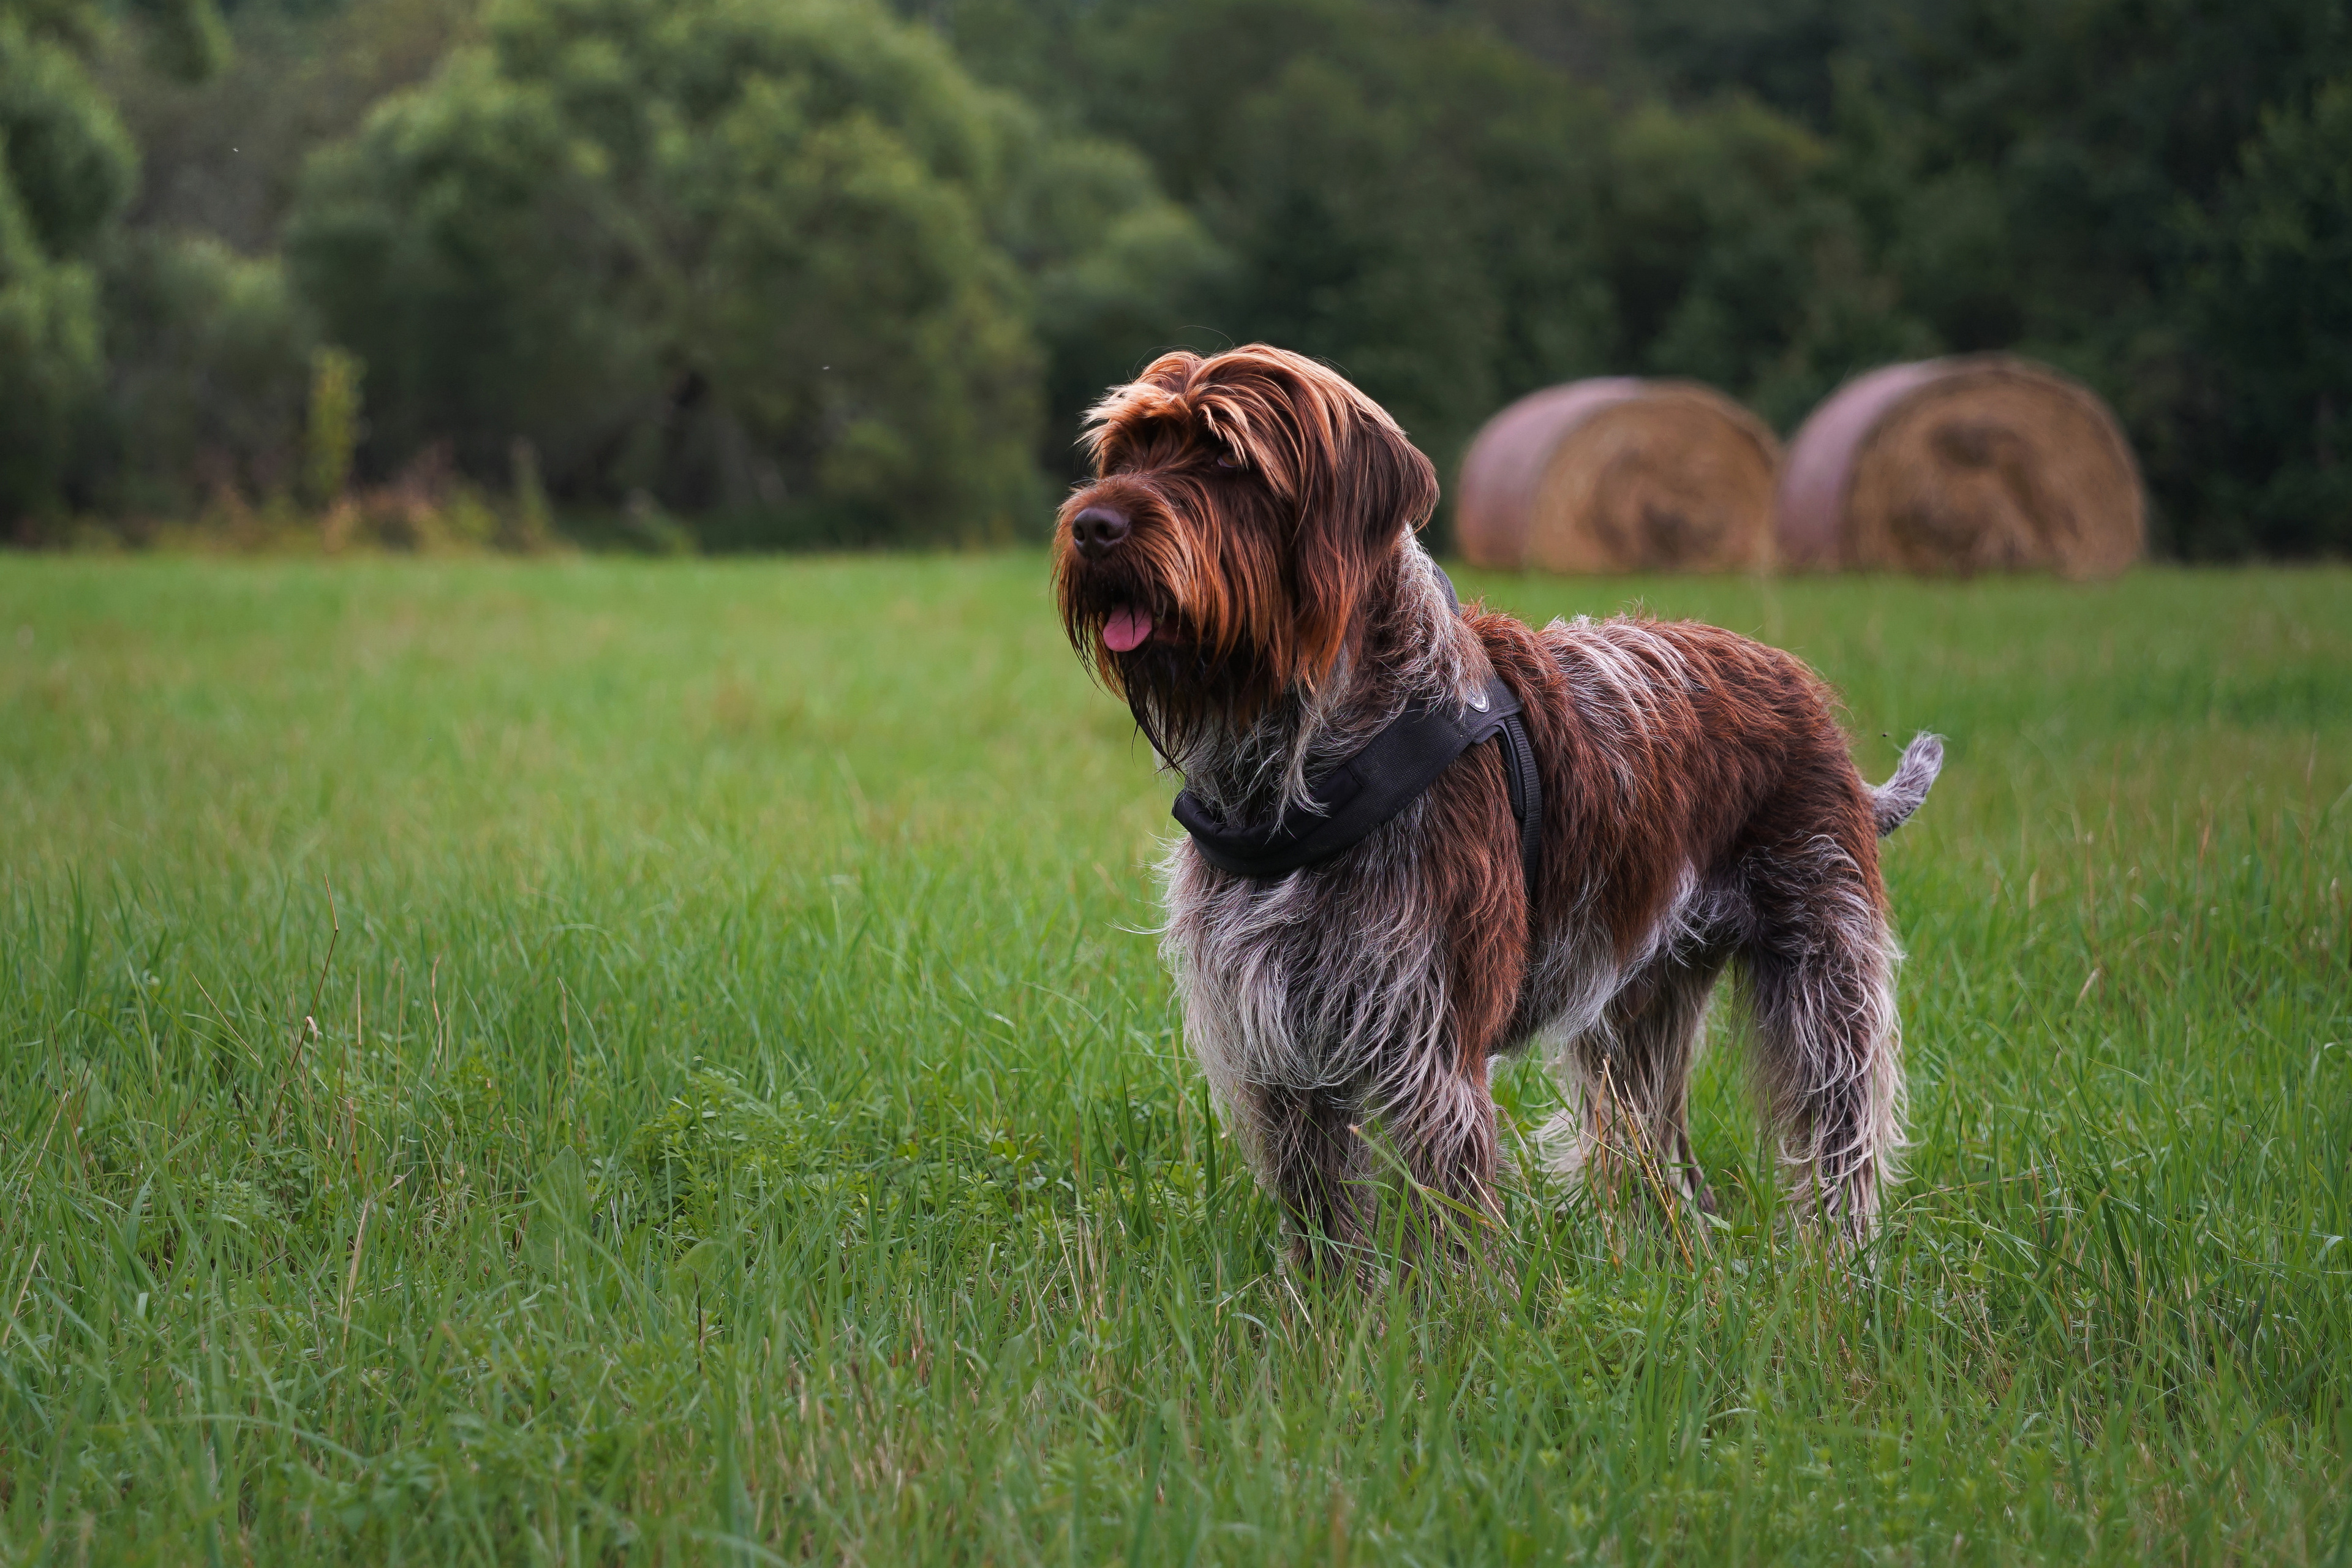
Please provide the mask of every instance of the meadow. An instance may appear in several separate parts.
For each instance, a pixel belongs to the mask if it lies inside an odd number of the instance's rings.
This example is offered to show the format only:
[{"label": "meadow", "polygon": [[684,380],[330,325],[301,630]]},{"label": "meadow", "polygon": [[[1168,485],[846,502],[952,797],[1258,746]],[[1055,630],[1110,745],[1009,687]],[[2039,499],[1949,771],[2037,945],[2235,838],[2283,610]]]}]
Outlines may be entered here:
[{"label": "meadow", "polygon": [[[1944,780],[1886,855],[1901,931],[1913,1149],[1880,1240],[1859,1264],[1825,1258],[1784,1226],[1740,1074],[1738,1008],[1717,1008],[1694,1120],[1726,1223],[1696,1233],[1592,1205],[1525,1170],[1486,1268],[1325,1294],[1274,1268],[1276,1226],[1205,1104],[1154,949],[1151,871],[1173,786],[1060,642],[1034,553],[731,563],[0,559],[0,1561],[10,1563],[2352,1563],[2352,571],[2138,571],[2120,583],[1457,579],[1528,617],[1642,607],[1722,623],[1799,651],[1841,689],[1864,772],[1879,778],[1915,729],[1951,738]],[[1537,1061],[1499,1075],[1514,1150],[1557,1101]]]}]

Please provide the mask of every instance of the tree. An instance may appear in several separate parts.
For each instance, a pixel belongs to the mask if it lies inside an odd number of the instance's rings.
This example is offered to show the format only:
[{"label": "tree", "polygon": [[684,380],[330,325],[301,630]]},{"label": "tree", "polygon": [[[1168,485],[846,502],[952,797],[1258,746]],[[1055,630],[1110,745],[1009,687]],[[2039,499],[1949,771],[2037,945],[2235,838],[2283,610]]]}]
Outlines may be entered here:
[{"label": "tree", "polygon": [[69,492],[76,502],[121,518],[179,517],[229,490],[243,498],[289,494],[296,488],[311,336],[275,258],[242,258],[208,236],[129,230],[111,240],[99,268],[103,368],[99,391],[79,424]]},{"label": "tree", "polygon": [[1507,400],[1549,383],[1595,374],[1641,372],[1701,376],[1756,400],[1772,417],[1790,422],[1846,374],[1893,355],[1933,351],[1935,335],[1901,305],[1847,193],[1831,144],[1748,96],[1683,109],[1657,100],[1623,107],[1453,12],[1371,0],[955,0],[943,25],[989,74],[1048,95],[1066,114],[1141,147],[1170,190],[1194,208],[1234,260],[1202,321],[1213,341],[1265,338],[1332,361],[1390,407],[1447,468],[1480,423]]},{"label": "tree", "polygon": [[[88,61],[107,31],[107,16],[92,0],[0,0],[0,522],[27,532],[34,520],[61,509],[80,423],[100,386],[102,357],[98,258],[137,181],[137,153],[117,115],[89,73]],[[210,0],[161,0],[142,12],[158,61],[184,75],[199,74],[218,65],[225,35]]]},{"label": "tree", "polygon": [[2233,537],[2215,538],[2210,545],[2288,552],[2352,552],[2352,76],[2321,85],[2305,105],[2273,113],[2243,151],[2239,172],[2223,188],[2214,219],[2202,233],[2208,260],[2198,279],[2197,340],[2221,372],[2221,394],[2211,409],[2221,483],[2217,511],[2239,525]]},{"label": "tree", "polygon": [[444,440],[478,471],[502,473],[514,437],[532,441],[558,493],[608,503],[640,490],[678,511],[716,511],[731,537],[939,538],[1034,531],[1046,514],[1035,464],[1044,362],[1032,316],[1040,297],[1072,309],[1076,325],[1124,311],[1144,315],[1208,249],[1129,157],[1052,137],[1018,101],[973,84],[937,40],[857,0],[504,0],[489,13],[487,46],[459,51],[426,87],[387,101],[354,140],[320,154],[307,176],[287,237],[291,267],[335,336],[366,362],[375,464]]},{"label": "tree", "polygon": [[1599,232],[1619,331],[1613,361],[1622,367],[1700,379],[1736,391],[1785,429],[1844,379],[1882,363],[1935,353],[1940,342],[1931,328],[1906,310],[1892,282],[1872,264],[1864,224],[1837,184],[1832,150],[1800,126],[1748,98],[1737,97],[1704,109],[1679,112],[1654,102],[1625,115],[1614,130]]},{"label": "tree", "polygon": [[93,5],[40,5],[0,0],[0,363],[8,367],[0,379],[0,523],[57,509],[79,410],[96,386],[100,363],[96,278],[89,259],[107,225],[130,195],[136,170],[135,150],[83,67],[100,21]]},{"label": "tree", "polygon": [[[2147,469],[2159,546],[2195,554],[2344,548],[2348,502],[2339,487],[2340,409],[2352,405],[2352,363],[2329,324],[2352,306],[2352,268],[2295,258],[2328,256],[2347,209],[2326,95],[2352,70],[2352,9],[2338,0],[2059,0],[2026,5],[2008,0],[1455,0],[1558,58],[1578,58],[1632,101],[1657,99],[1704,119],[1747,93],[1817,135],[1828,157],[1811,188],[1836,194],[1859,226],[1832,222],[1807,311],[1840,320],[1865,359],[1926,350],[2011,349],[2064,364],[2115,403]],[[1673,270],[1709,275],[1800,214],[1771,211],[1686,240]],[[1769,375],[1749,390],[1779,419],[1803,400],[1804,376]],[[1799,357],[1824,368],[1838,356],[1810,348]]]},{"label": "tree", "polygon": [[[2149,475],[2158,545],[2200,555],[2259,548],[2308,550],[2342,532],[2342,508],[2308,477],[2272,480],[2288,453],[2311,454],[2318,407],[2352,403],[2352,358],[2323,356],[2281,340],[2263,301],[2225,295],[2293,274],[2298,310],[2322,320],[2352,305],[2352,270],[2296,270],[2287,253],[2259,254],[2230,235],[2260,213],[2317,237],[2342,222],[2341,151],[2316,104],[2327,80],[2352,73],[2352,10],[2338,0],[2253,0],[2226,7],[2198,0],[2074,0],[2023,6],[2008,0],[1906,0],[1905,24],[1875,43],[1851,37],[1837,137],[1845,171],[1874,226],[1875,248],[1907,303],[1954,349],[2011,348],[2063,364],[2115,403]],[[2256,353],[2288,353],[2296,389],[2286,395]]]},{"label": "tree", "polygon": [[1201,320],[1221,340],[1266,339],[1329,360],[1387,405],[1445,468],[1482,419],[1504,400],[1544,383],[1604,367],[1613,330],[1595,221],[1608,136],[1607,102],[1483,32],[1356,0],[1189,0],[1104,7],[1072,36],[1073,61],[1059,73],[1088,125],[1140,146],[1171,192],[1193,208],[1234,261],[1227,284]]}]

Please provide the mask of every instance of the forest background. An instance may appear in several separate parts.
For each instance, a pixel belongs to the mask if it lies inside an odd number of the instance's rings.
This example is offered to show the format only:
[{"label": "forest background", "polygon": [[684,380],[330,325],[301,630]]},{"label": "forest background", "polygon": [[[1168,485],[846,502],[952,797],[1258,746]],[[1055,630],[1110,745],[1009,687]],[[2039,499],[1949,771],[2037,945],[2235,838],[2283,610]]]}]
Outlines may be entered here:
[{"label": "forest background", "polygon": [[1603,372],[1698,376],[1748,400],[1784,432],[1846,376],[1893,358],[2009,348],[2078,374],[2118,408],[2148,475],[2157,548],[2185,558],[2352,551],[2352,5],[2322,0],[0,0],[0,537],[28,544],[318,526],[373,494],[386,542],[427,527],[523,546],[556,536],[700,549],[990,541],[1042,533],[1087,403],[1160,348],[1268,339],[1330,360],[1395,412],[1448,475],[1486,416],[1537,385]]}]

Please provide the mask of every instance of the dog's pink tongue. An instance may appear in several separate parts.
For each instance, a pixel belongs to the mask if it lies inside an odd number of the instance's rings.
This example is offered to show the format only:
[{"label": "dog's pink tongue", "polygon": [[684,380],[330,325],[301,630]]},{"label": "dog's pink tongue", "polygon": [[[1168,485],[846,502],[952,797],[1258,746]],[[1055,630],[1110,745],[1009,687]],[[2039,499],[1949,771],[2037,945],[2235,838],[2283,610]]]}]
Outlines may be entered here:
[{"label": "dog's pink tongue", "polygon": [[1111,613],[1103,628],[1104,641],[1110,650],[1117,653],[1129,652],[1142,645],[1150,637],[1153,626],[1152,618],[1148,613],[1123,605]]}]

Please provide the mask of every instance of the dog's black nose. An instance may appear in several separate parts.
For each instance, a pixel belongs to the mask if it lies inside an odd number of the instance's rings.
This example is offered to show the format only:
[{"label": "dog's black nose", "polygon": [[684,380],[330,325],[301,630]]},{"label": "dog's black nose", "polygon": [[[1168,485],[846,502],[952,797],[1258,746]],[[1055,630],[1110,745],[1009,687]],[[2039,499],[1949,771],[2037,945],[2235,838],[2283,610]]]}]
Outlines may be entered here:
[{"label": "dog's black nose", "polygon": [[1074,545],[1080,554],[1089,559],[1100,559],[1118,546],[1131,531],[1127,516],[1105,507],[1090,506],[1073,517],[1071,527]]}]

